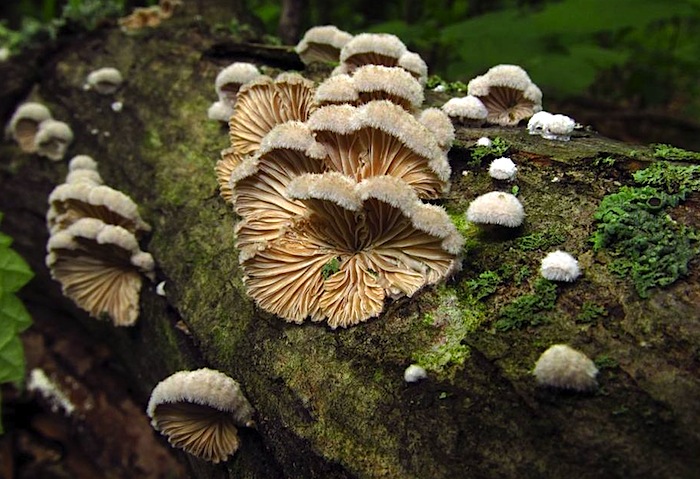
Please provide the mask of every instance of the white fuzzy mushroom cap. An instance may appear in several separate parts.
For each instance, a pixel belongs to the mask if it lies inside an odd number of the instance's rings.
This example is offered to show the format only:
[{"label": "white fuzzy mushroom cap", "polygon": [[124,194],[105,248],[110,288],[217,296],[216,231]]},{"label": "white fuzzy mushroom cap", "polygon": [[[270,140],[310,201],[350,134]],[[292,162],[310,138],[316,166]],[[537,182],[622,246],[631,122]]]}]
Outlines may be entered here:
[{"label": "white fuzzy mushroom cap", "polygon": [[91,72],[87,77],[87,86],[101,94],[112,94],[120,87],[123,82],[122,74],[116,68],[110,67],[105,67]]},{"label": "white fuzzy mushroom cap", "polygon": [[536,113],[529,119],[527,127],[528,131],[530,135],[541,135],[544,130],[545,126],[550,122],[553,115],[550,113],[545,111],[541,111]]},{"label": "white fuzzy mushroom cap", "polygon": [[423,379],[427,378],[427,374],[426,370],[422,367],[416,364],[412,364],[406,368],[404,372],[404,378],[405,382],[410,383],[418,382]]},{"label": "white fuzzy mushroom cap", "polygon": [[58,161],[64,158],[67,147],[73,140],[73,133],[69,125],[63,122],[49,119],[40,123],[39,128],[35,137],[34,141],[37,153],[48,158],[53,161]]},{"label": "white fuzzy mushroom cap", "polygon": [[407,51],[406,47],[400,39],[394,35],[388,34],[378,34],[362,33],[353,37],[342,49],[340,55],[340,60],[343,64],[352,56],[370,53],[373,53],[388,57],[395,58],[397,61]]},{"label": "white fuzzy mushroom cap", "polygon": [[234,109],[229,103],[222,101],[217,101],[210,106],[207,111],[207,115],[209,119],[222,122],[228,122],[230,118],[234,113]]},{"label": "white fuzzy mushroom cap", "polygon": [[512,194],[498,191],[493,191],[480,196],[473,200],[470,204],[467,211],[467,219],[471,222],[479,224],[492,224],[510,227],[517,227],[521,225],[524,219],[525,215],[523,207],[519,200]]},{"label": "white fuzzy mushroom cap", "polygon": [[240,62],[236,62],[221,70],[217,76],[215,82],[215,90],[221,99],[222,91],[225,86],[230,84],[239,86],[253,80],[261,75],[261,74],[256,65],[250,63]]},{"label": "white fuzzy mushroom cap", "polygon": [[552,116],[546,123],[541,134],[543,138],[551,140],[567,141],[570,139],[570,135],[573,131],[576,123],[573,119],[565,115],[557,114]]},{"label": "white fuzzy mushroom cap", "polygon": [[321,106],[333,104],[340,104],[345,103],[354,104],[359,100],[359,96],[355,86],[353,78],[346,74],[339,74],[341,75],[331,76],[316,87],[314,98],[315,103]]},{"label": "white fuzzy mushroom cap", "polygon": [[[468,87],[469,95],[484,96],[488,95],[490,87],[497,86],[512,88],[525,92],[533,84],[528,74],[522,67],[515,65],[501,64],[491,68],[483,75],[476,77],[469,82]],[[537,99],[537,91],[533,89],[523,96],[535,102],[541,102],[541,91],[539,95]]]},{"label": "white fuzzy mushroom cap", "polygon": [[442,107],[442,110],[450,117],[460,121],[465,120],[485,120],[488,114],[488,110],[480,99],[472,95],[459,98],[452,98],[445,103]]},{"label": "white fuzzy mushroom cap", "polygon": [[581,274],[578,262],[572,255],[563,251],[557,250],[546,255],[541,262],[540,272],[543,277],[549,280],[556,281],[574,282]]},{"label": "white fuzzy mushroom cap", "polygon": [[87,155],[76,155],[70,160],[69,165],[69,171],[73,172],[77,170],[90,170],[97,171],[97,162],[91,157]]},{"label": "white fuzzy mushroom cap", "polygon": [[451,147],[455,139],[455,134],[454,127],[450,119],[441,109],[435,108],[429,108],[422,111],[418,118],[419,122],[423,124],[426,128],[432,132],[439,146],[444,150],[449,150]]},{"label": "white fuzzy mushroom cap", "polygon": [[408,72],[401,68],[378,65],[365,65],[356,69],[352,77],[354,82],[355,88],[359,94],[375,92],[384,92],[390,96],[398,98],[409,103],[411,107],[415,109],[422,104],[424,98],[422,85]]},{"label": "white fuzzy mushroom cap", "polygon": [[489,167],[489,175],[495,179],[512,181],[515,177],[517,172],[517,167],[511,159],[506,157],[501,157],[492,161]]},{"label": "white fuzzy mushroom cap", "polygon": [[597,387],[596,376],[598,371],[593,361],[584,354],[564,344],[556,344],[547,349],[539,358],[534,369],[534,374],[539,385],[578,391],[588,391]]},{"label": "white fuzzy mushroom cap", "polygon": [[160,382],[152,391],[147,408],[147,415],[153,419],[156,413],[157,405],[173,403],[192,403],[210,407],[222,411],[230,412],[238,425],[244,426],[252,424],[253,408],[243,394],[239,385],[236,381],[221,372],[206,368],[196,370],[177,372]]},{"label": "white fuzzy mushroom cap", "polygon": [[331,25],[313,27],[306,31],[300,42],[296,45],[295,50],[298,54],[305,52],[310,46],[310,44],[320,44],[327,45],[338,50],[342,49],[353,37],[352,35],[339,29],[335,26]]},{"label": "white fuzzy mushroom cap", "polygon": [[492,141],[487,137],[482,137],[478,139],[475,144],[478,146],[491,147],[492,145]]},{"label": "white fuzzy mushroom cap", "polygon": [[420,55],[414,52],[408,52],[402,54],[398,61],[398,66],[409,72],[420,82],[421,86],[425,86],[427,79],[428,69],[427,65]]},{"label": "white fuzzy mushroom cap", "polygon": [[20,105],[13,114],[9,123],[9,131],[14,134],[15,127],[20,120],[30,120],[38,124],[45,120],[52,118],[51,112],[49,110],[45,105],[35,102],[28,102]]}]

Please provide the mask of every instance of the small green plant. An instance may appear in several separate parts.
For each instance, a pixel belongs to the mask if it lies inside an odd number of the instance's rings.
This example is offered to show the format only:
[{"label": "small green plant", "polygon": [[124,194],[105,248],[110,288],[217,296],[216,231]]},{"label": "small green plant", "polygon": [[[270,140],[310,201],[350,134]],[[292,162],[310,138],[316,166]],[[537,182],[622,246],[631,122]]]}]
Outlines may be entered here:
[{"label": "small green plant", "polygon": [[575,320],[576,322],[583,323],[593,323],[604,317],[608,316],[607,310],[602,306],[594,303],[590,301],[585,301],[582,306],[580,311]]},{"label": "small green plant", "polygon": [[686,162],[700,161],[700,153],[689,151],[666,144],[654,144],[654,157],[661,159],[675,161],[688,161]]},{"label": "small green plant", "polygon": [[532,292],[521,296],[512,301],[499,310],[498,318],[494,325],[498,331],[506,331],[514,329],[520,329],[528,325],[533,326],[541,324],[547,321],[546,312],[553,309],[557,298],[557,287],[555,283],[544,278],[540,278],[535,281]]},{"label": "small green plant", "polygon": [[327,279],[334,274],[339,271],[340,261],[338,257],[332,259],[322,267],[321,271],[322,277],[323,275],[324,280]]},{"label": "small green plant", "polygon": [[616,164],[616,159],[612,157],[608,156],[607,157],[599,158],[595,158],[593,162],[593,166],[600,167],[598,166],[608,167],[612,167]]},{"label": "small green plant", "polygon": [[483,272],[476,278],[465,282],[464,284],[467,294],[469,294],[473,300],[479,301],[489,296],[495,292],[499,284],[501,284],[503,280],[501,276],[495,271],[488,270]]},{"label": "small green plant", "polygon": [[591,239],[594,251],[606,250],[612,258],[607,268],[614,274],[624,278],[630,277],[640,297],[648,297],[651,288],[667,286],[688,273],[688,263],[700,252],[700,236],[694,228],[680,224],[668,215],[668,210],[683,201],[688,193],[700,190],[700,165],[684,166],[661,161],[635,173],[634,178],[639,186],[624,186],[616,193],[604,197],[594,215],[599,224]]},{"label": "small green plant", "polygon": [[595,358],[594,362],[596,366],[599,370],[605,369],[609,369],[617,367],[619,365],[618,361],[606,354],[601,354]]},{"label": "small green plant", "polygon": [[443,88],[445,93],[467,95],[467,85],[461,81],[449,82],[444,80],[437,75],[431,75],[426,82],[426,89],[434,89],[438,87]]},{"label": "small green plant", "polygon": [[537,232],[518,238],[516,241],[517,248],[523,251],[546,250],[563,243],[566,239],[566,237],[562,232],[550,230],[551,231]]},{"label": "small green plant", "polygon": [[501,157],[505,154],[509,147],[508,143],[500,137],[495,137],[492,141],[490,146],[482,146],[480,145],[474,146],[471,152],[471,162],[474,166],[479,164],[485,156],[491,156],[495,158]]},{"label": "small green plant", "polygon": [[[11,248],[12,238],[0,232],[0,384],[9,382],[18,383],[22,381],[25,375],[25,361],[23,349],[19,336],[31,323],[31,318],[22,303],[14,294],[31,279],[33,274],[25,261]],[[0,433],[4,432],[0,422]],[[0,214],[0,222],[2,219],[2,214]]]}]

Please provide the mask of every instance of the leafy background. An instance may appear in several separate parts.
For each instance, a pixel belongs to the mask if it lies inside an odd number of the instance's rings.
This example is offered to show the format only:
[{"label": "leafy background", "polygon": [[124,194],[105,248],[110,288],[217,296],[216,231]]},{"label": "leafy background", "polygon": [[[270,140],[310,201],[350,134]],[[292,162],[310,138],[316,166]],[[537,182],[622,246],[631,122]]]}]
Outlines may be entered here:
[{"label": "leafy background", "polygon": [[[17,383],[23,381],[25,373],[25,362],[23,349],[19,334],[28,328],[32,321],[30,316],[22,303],[14,294],[32,278],[33,274],[25,261],[11,248],[12,238],[0,232],[0,383],[12,382]],[[0,433],[2,433],[2,424],[0,424]],[[0,212],[0,222],[3,216]]]}]

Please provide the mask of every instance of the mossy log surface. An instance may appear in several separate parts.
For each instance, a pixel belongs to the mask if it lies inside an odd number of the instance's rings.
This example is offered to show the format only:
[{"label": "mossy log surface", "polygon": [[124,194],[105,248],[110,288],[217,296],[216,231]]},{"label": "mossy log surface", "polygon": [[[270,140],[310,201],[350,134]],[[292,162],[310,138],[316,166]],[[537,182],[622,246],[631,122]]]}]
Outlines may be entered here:
[{"label": "mossy log surface", "polygon": [[[110,344],[123,363],[144,406],[153,385],[176,370],[206,366],[222,370],[239,381],[257,412],[257,428],[242,430],[243,447],[228,463],[214,467],[188,457],[192,477],[290,478],[631,477],[692,478],[700,471],[700,275],[696,257],[685,276],[641,299],[630,279],[611,274],[608,265],[612,257],[606,249],[594,252],[589,238],[596,228],[593,215],[603,197],[633,182],[632,173],[654,161],[651,149],[614,142],[582,129],[570,142],[552,142],[528,135],[525,129],[461,129],[450,157],[453,170],[451,193],[441,202],[458,221],[472,199],[495,188],[510,191],[514,184],[528,215],[524,226],[512,231],[482,231],[462,225],[468,238],[462,270],[445,284],[387,304],[385,314],[358,326],[334,331],[321,324],[291,325],[256,308],[244,291],[233,236],[234,214],[218,195],[213,166],[228,142],[227,129],[205,117],[207,108],[215,99],[213,84],[219,69],[233,61],[251,61],[277,68],[299,67],[293,56],[260,46],[242,47],[189,18],[176,18],[158,28],[128,36],[112,26],[66,39],[37,65],[13,62],[0,65],[1,76],[21,72],[1,98],[17,103],[24,91],[48,104],[55,118],[70,122],[76,137],[68,155],[87,154],[96,159],[106,183],[131,195],[154,230],[142,245],[158,261],[158,282],[165,281],[166,297],[157,296],[154,284],[146,284],[141,294],[141,316],[135,327],[119,329],[87,317],[63,297],[43,263],[47,237],[44,219],[49,191],[67,174],[67,165],[20,152],[16,145],[5,141],[0,148],[0,210],[6,214],[2,229],[15,238],[15,247],[31,264],[37,275],[24,294],[27,301],[47,303]],[[595,392],[574,394],[537,387],[531,372],[538,355],[554,343],[568,343],[597,361],[599,387]],[[486,172],[491,155],[474,162],[470,145],[480,136],[499,137],[509,144],[508,154],[519,166],[515,184],[496,183]],[[564,249],[578,257],[584,274],[575,284],[538,284],[539,261],[552,249]],[[89,71],[111,65],[125,74],[126,83],[115,96],[101,96],[82,87]],[[699,194],[695,191],[669,213],[674,220],[695,228],[700,226]],[[512,323],[502,323],[504,308],[543,289],[547,295]],[[403,370],[415,361],[427,367],[429,378],[415,384],[404,383]],[[115,100],[123,103],[121,111],[112,111]]]}]

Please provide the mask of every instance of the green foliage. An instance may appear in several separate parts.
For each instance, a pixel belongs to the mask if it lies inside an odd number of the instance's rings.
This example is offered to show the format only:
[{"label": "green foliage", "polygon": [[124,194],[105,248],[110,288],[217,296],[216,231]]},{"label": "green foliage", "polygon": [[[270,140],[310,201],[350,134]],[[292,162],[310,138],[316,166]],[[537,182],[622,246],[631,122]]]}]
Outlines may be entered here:
[{"label": "green foliage", "polygon": [[606,309],[602,306],[594,303],[590,301],[585,301],[582,306],[580,311],[575,320],[576,322],[583,323],[593,323],[604,317],[608,314]]},{"label": "green foliage", "polygon": [[599,158],[595,158],[593,162],[593,166],[600,167],[600,166],[607,167],[612,167],[616,164],[616,159],[612,157],[608,156],[607,157]]},{"label": "green foliage", "polygon": [[594,363],[599,370],[605,369],[609,369],[618,367],[619,365],[618,361],[605,354],[601,354],[595,358]]},{"label": "green foliage", "polygon": [[521,296],[512,301],[503,307],[499,312],[497,321],[493,324],[498,331],[505,331],[522,328],[526,326],[535,326],[544,323],[547,319],[545,313],[553,309],[557,298],[557,285],[553,282],[540,277],[534,283],[532,292]]},{"label": "green foliage", "polygon": [[495,292],[499,284],[501,284],[503,280],[498,272],[488,270],[483,272],[476,278],[471,280],[467,280],[464,285],[466,291],[474,300],[479,301],[489,296]]},{"label": "green foliage", "polygon": [[467,84],[461,81],[449,82],[441,78],[437,75],[432,75],[427,78],[426,84],[426,89],[434,89],[438,87],[442,87],[446,93],[453,95],[467,95]]},{"label": "green foliage", "polygon": [[623,278],[630,277],[640,297],[646,298],[652,288],[667,286],[688,273],[688,264],[700,251],[700,236],[695,229],[678,223],[669,216],[668,209],[677,206],[691,191],[700,191],[700,165],[684,166],[663,162],[658,162],[634,174],[635,181],[641,186],[623,187],[617,192],[604,197],[594,216],[599,223],[591,239],[595,252],[605,248],[614,260],[607,266],[611,272]]},{"label": "green foliage", "polygon": [[495,137],[492,141],[490,146],[475,145],[471,150],[471,163],[478,166],[484,157],[490,156],[494,158],[502,157],[505,154],[509,147],[508,143],[500,137]]},{"label": "green foliage", "polygon": [[322,267],[321,271],[322,277],[323,275],[324,280],[327,279],[334,274],[339,271],[340,261],[337,257],[332,259]]},{"label": "green foliage", "polygon": [[[0,233],[0,383],[21,381],[24,377],[25,371],[25,363],[23,350],[19,335],[23,331],[31,324],[31,318],[21,302],[14,294],[31,279],[33,275],[28,265],[15,251],[10,248],[12,241],[10,237]],[[0,423],[0,434],[3,427]]]},{"label": "green foliage", "polygon": [[675,161],[688,161],[686,162],[700,161],[700,153],[689,151],[666,144],[654,144],[654,156],[659,159]]},{"label": "green foliage", "polygon": [[537,250],[544,251],[562,243],[566,240],[566,236],[559,231],[549,230],[550,231],[537,232],[521,237],[516,240],[516,244],[517,248],[523,251],[532,251]]}]

